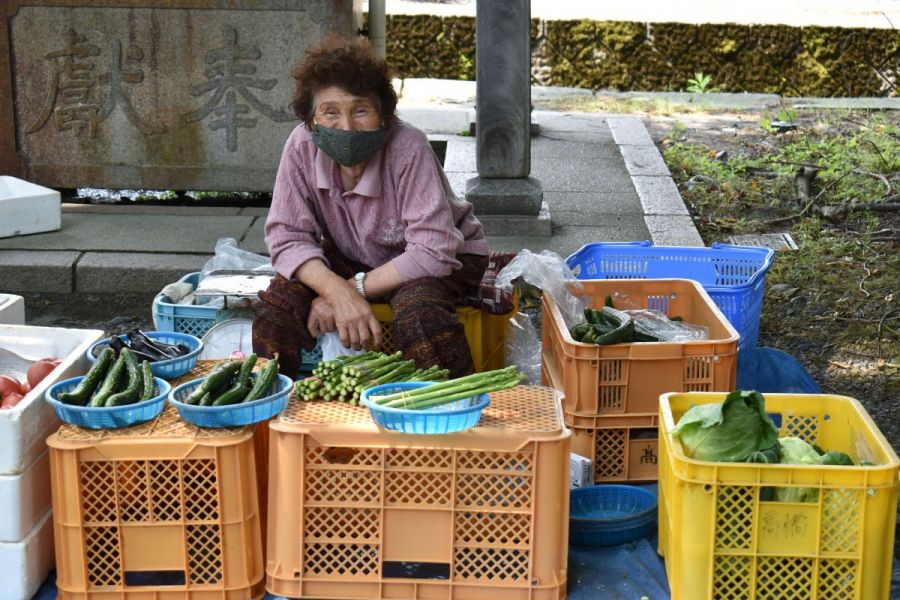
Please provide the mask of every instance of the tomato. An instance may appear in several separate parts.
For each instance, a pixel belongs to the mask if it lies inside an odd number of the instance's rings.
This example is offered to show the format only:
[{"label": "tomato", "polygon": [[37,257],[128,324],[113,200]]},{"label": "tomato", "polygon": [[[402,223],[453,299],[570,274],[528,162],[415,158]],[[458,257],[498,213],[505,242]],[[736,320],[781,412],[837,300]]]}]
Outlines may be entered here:
[{"label": "tomato", "polygon": [[36,387],[49,373],[53,371],[56,367],[52,362],[42,360],[35,363],[28,369],[27,376],[27,381],[32,388]]},{"label": "tomato", "polygon": [[0,403],[0,409],[12,408],[21,401],[24,396],[18,393],[9,393],[11,394],[4,395],[2,403]]},{"label": "tomato", "polygon": [[4,398],[9,394],[23,394],[20,383],[13,377],[6,375],[2,375],[0,378],[0,397]]}]

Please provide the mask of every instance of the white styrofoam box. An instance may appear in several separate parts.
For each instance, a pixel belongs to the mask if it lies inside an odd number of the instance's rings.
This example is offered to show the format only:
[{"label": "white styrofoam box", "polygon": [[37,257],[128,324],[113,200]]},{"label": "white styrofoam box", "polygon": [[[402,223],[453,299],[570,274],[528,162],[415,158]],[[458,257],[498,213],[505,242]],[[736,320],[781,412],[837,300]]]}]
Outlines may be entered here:
[{"label": "white styrofoam box", "polygon": [[20,325],[24,324],[25,318],[24,301],[23,297],[16,295],[0,293],[0,324],[9,324]]},{"label": "white styrofoam box", "polygon": [[45,450],[22,474],[0,476],[0,506],[4,507],[0,517],[0,542],[16,542],[22,540],[44,514],[51,508],[50,475],[48,450]]},{"label": "white styrofoam box", "polygon": [[570,453],[570,488],[591,486],[594,482],[594,476],[592,460],[588,458],[575,453]]},{"label": "white styrofoam box", "polygon": [[[84,354],[92,344],[104,337],[103,330],[53,328],[19,325],[0,325],[0,347],[37,358],[56,357],[62,360],[61,364],[30,392],[14,408],[0,410],[0,475],[19,474],[46,449],[45,439],[59,424],[54,412],[44,398],[45,391],[56,381],[86,373],[90,365]],[[0,360],[0,374],[17,373],[17,368]]]},{"label": "white styrofoam box", "polygon": [[58,191],[38,185],[10,176],[0,176],[0,238],[20,235],[59,230],[61,226],[61,197]]},{"label": "white styrofoam box", "polygon": [[31,599],[46,579],[55,564],[53,525],[52,514],[49,510],[24,539],[18,542],[0,544],[0,598],[7,600],[26,600]]}]

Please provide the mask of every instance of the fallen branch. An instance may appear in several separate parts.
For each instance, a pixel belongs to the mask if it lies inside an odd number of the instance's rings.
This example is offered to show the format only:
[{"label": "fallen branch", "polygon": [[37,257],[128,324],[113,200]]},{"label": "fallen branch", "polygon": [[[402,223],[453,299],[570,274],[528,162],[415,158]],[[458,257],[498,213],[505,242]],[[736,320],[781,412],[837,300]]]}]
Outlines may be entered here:
[{"label": "fallen branch", "polygon": [[867,211],[878,212],[896,212],[900,211],[900,203],[894,203],[890,202],[886,203],[869,203],[847,204],[832,206],[825,206],[818,211],[825,218],[833,221],[841,219],[853,212]]},{"label": "fallen branch", "polygon": [[886,187],[886,194],[889,195],[893,194],[893,189],[892,185],[886,176],[880,173],[875,172],[871,172],[860,170],[852,170],[856,174],[868,176],[880,179]]},{"label": "fallen branch", "polygon": [[[858,286],[860,290],[865,294],[867,298],[870,297],[870,294],[864,287],[865,280],[870,277],[872,273],[867,266],[867,262],[864,262],[862,266],[866,274],[860,281]],[[882,321],[883,323],[883,316]]]}]

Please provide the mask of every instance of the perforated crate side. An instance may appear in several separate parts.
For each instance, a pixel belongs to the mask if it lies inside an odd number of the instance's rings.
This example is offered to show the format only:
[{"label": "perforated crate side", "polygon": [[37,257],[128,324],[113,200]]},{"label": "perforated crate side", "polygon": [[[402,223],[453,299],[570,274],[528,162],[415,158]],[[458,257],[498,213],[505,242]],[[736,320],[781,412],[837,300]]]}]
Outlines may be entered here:
[{"label": "perforated crate side", "polygon": [[[202,338],[216,322],[219,309],[214,306],[194,305],[182,305],[169,302],[166,296],[160,293],[154,299],[154,323],[157,331],[170,331],[187,334]],[[321,346],[317,343],[312,351],[301,350],[301,371],[311,371],[322,358]],[[196,287],[199,280],[200,272],[193,272],[182,277],[179,281]]]},{"label": "perforated crate side", "polygon": [[565,423],[572,431],[572,452],[592,459],[595,483],[630,482],[649,482],[658,480],[659,451],[657,419],[655,415],[600,416],[590,419],[565,413]]},{"label": "perforated crate side", "polygon": [[735,388],[737,362],[737,333],[697,282],[679,279],[587,280],[582,282],[594,308],[602,306],[606,295],[626,294],[629,301],[642,307],[659,310],[671,316],[679,315],[687,322],[709,327],[709,340],[692,342],[630,343],[610,345],[585,344],[572,339],[557,305],[545,294],[542,300],[542,366],[554,373],[555,385],[565,396],[565,408],[569,413],[586,415],[649,413],[656,412],[659,395],[671,391],[729,391]]},{"label": "perforated crate side", "polygon": [[[465,333],[472,357],[475,370],[479,372],[503,367],[505,339],[509,315],[493,315],[471,307],[457,307],[457,315]],[[381,324],[384,342],[381,350],[389,354],[397,349],[394,337],[393,326],[393,315],[389,304],[376,303],[372,305],[374,314]]]},{"label": "perforated crate side", "polygon": [[[796,436],[827,449],[845,452],[857,463],[866,459],[877,466],[812,466],[715,463],[685,459],[679,444],[668,437],[676,421],[691,405],[723,401],[724,394],[666,394],[660,400],[660,443],[664,453],[660,471],[660,550],[665,556],[673,600],[739,599],[750,593],[754,597],[828,600],[888,597],[895,527],[883,525],[894,521],[900,461],[860,404],[851,398],[827,395],[766,394],[766,410],[780,427],[779,436]],[[816,502],[794,503],[761,500],[764,490],[776,487],[812,487],[818,496]]]},{"label": "perforated crate side", "polygon": [[[566,468],[570,443],[551,390],[530,387],[523,398],[513,398],[514,390],[493,395],[482,431],[432,437],[424,447],[419,436],[399,436],[376,429],[364,409],[322,402],[295,403],[271,429],[270,464],[277,477],[270,477],[267,585],[269,592],[289,597],[404,598],[423,600],[432,598],[481,599],[489,596],[513,599],[549,600],[564,597],[567,547],[568,481]],[[505,419],[513,426],[512,431],[501,426]]]},{"label": "perforated crate side", "polygon": [[178,437],[177,429],[160,427],[157,436],[128,432],[118,437],[55,435],[47,440],[50,447],[54,529],[56,548],[58,594],[60,598],[99,599],[114,593],[118,599],[141,598],[151,592],[156,598],[194,600],[227,600],[261,596],[264,590],[262,554],[252,438],[250,432],[224,437]]}]

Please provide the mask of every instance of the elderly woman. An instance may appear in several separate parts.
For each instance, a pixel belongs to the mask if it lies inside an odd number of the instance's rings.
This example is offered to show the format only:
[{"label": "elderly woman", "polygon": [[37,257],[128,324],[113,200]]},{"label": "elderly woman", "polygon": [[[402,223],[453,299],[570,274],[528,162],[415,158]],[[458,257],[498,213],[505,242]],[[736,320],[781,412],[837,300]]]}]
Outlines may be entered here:
[{"label": "elderly woman", "polygon": [[308,53],[292,72],[297,84],[292,107],[303,123],[294,130],[284,146],[265,229],[266,241],[277,274],[267,291],[261,292],[253,328],[253,349],[263,357],[279,353],[282,372],[295,377],[300,367],[300,348],[313,349],[317,335],[336,330],[346,348],[379,348],[383,340],[381,326],[374,316],[370,302],[390,302],[393,313],[394,344],[421,369],[434,364],[449,369],[453,378],[473,370],[472,358],[454,307],[475,294],[488,262],[488,244],[471,205],[456,198],[424,133],[396,117],[397,96],[392,86],[389,68],[366,41],[330,38]]}]

